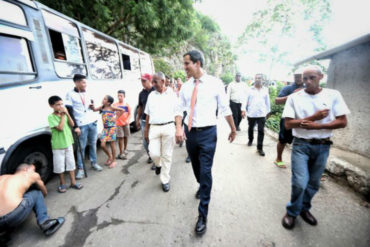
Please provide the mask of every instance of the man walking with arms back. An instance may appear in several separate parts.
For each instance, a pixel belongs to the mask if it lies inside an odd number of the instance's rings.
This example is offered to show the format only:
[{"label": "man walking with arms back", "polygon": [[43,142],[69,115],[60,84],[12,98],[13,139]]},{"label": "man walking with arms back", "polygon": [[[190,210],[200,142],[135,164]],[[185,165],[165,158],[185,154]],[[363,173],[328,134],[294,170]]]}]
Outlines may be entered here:
[{"label": "man walking with arms back", "polygon": [[292,229],[295,224],[295,219],[299,214],[309,225],[316,225],[317,221],[310,211],[312,198],[319,189],[321,176],[324,171],[331,143],[332,130],[345,127],[347,123],[346,115],[350,112],[339,91],[331,89],[322,88],[318,85],[323,77],[321,70],[316,67],[309,67],[304,70],[303,78],[306,88],[289,96],[282,115],[285,119],[285,128],[292,129],[294,138],[291,156],[292,182],[291,198],[286,208],[287,212],[282,221],[282,225],[287,229]]},{"label": "man walking with arms back", "polygon": [[[217,122],[216,113],[217,108],[219,115],[224,115],[231,129],[228,139],[231,143],[235,139],[236,131],[228,101],[223,84],[220,80],[212,76],[208,75],[203,71],[204,57],[199,51],[194,50],[187,53],[183,56],[185,71],[190,79],[183,85],[180,94],[180,104],[178,112],[182,112],[182,108],[187,111],[187,116],[185,120],[186,147],[191,160],[193,171],[199,186],[196,197],[200,199],[200,203],[198,208],[199,214],[195,229],[196,235],[201,235],[205,233],[208,213],[208,206],[211,198],[212,178],[212,168],[217,140],[217,131],[216,126]],[[182,115],[180,114],[176,116],[176,137],[178,143],[184,139],[184,133],[181,124]]]}]

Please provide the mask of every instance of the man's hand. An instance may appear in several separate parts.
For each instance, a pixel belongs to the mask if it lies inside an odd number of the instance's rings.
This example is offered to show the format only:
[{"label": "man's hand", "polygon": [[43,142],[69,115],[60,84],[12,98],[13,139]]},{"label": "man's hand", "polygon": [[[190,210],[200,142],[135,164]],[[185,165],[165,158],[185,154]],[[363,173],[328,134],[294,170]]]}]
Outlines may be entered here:
[{"label": "man's hand", "polygon": [[317,120],[321,120],[328,116],[329,112],[329,109],[323,109],[325,110],[320,110],[315,113],[312,117],[314,121]]},{"label": "man's hand", "polygon": [[244,119],[246,115],[246,111],[242,111],[241,114],[242,118]]},{"label": "man's hand", "polygon": [[79,127],[78,127],[73,130],[76,132],[77,136],[80,136],[81,135],[81,131]]},{"label": "man's hand", "polygon": [[315,122],[306,120],[304,120],[300,123],[300,127],[304,129],[319,129],[319,124]]},{"label": "man's hand", "polygon": [[236,136],[236,131],[231,131],[228,138],[228,139],[231,144],[234,140]]},{"label": "man's hand", "polygon": [[178,144],[184,141],[185,140],[185,136],[184,132],[182,128],[177,128],[176,131],[176,143]]},{"label": "man's hand", "polygon": [[144,137],[147,143],[149,144],[149,138],[148,135],[149,137],[149,132],[148,128],[145,128],[144,133]]}]

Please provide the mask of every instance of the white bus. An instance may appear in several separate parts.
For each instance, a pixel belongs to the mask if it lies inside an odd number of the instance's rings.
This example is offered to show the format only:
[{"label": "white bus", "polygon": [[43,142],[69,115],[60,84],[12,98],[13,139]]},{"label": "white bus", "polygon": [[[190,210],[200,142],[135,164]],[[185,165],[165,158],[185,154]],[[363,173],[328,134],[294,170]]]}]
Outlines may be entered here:
[{"label": "white bus", "polygon": [[[109,94],[116,98],[116,94],[119,89],[126,90],[126,99],[135,113],[139,93],[142,88],[140,80],[141,75],[145,73],[153,73],[154,67],[149,54],[126,44],[47,7],[37,2],[28,0],[0,0],[0,131],[0,174],[12,173],[21,162],[34,163],[44,182],[49,179],[52,172],[52,157],[50,139],[47,117],[52,111],[48,104],[48,98],[52,95],[57,95],[64,98],[67,92],[73,89],[74,84],[71,78],[77,73],[87,75],[87,88],[95,100],[95,104],[99,104],[105,95]],[[133,113],[131,123],[136,119]]]}]

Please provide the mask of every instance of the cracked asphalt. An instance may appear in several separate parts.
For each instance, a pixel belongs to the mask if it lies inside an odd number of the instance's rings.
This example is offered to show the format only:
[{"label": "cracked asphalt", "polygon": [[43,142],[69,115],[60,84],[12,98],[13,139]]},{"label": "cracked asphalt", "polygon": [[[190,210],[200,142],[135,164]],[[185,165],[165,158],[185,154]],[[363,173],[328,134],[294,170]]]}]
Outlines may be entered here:
[{"label": "cracked asphalt", "polygon": [[[171,175],[171,190],[167,194],[162,191],[159,179],[146,162],[147,157],[142,147],[140,132],[134,133],[129,141],[129,155],[126,161],[118,160],[118,165],[113,169],[104,168],[103,172],[96,172],[88,169],[89,177],[79,181],[85,185],[81,191],[69,190],[64,194],[59,194],[56,190],[59,181],[55,176],[47,185],[49,193],[46,200],[50,217],[64,216],[66,221],[60,230],[51,237],[45,238],[37,226],[34,215],[30,216],[26,222],[13,233],[10,246],[61,246],[65,247],[86,246],[265,246],[352,246],[361,247],[370,246],[370,209],[366,207],[361,197],[345,186],[337,184],[331,177],[322,183],[320,190],[314,198],[312,212],[320,223],[314,228],[298,217],[295,229],[287,232],[281,225],[281,219],[285,212],[285,205],[289,199],[290,191],[290,153],[287,149],[283,155],[289,169],[279,169],[272,164],[275,157],[276,142],[266,134],[264,144],[266,157],[257,156],[255,145],[247,148],[247,123],[243,120],[241,125],[242,131],[238,133],[236,140],[231,144],[227,143],[228,128],[224,120],[220,120],[218,127],[218,143],[213,170],[213,188],[206,234],[202,237],[196,237],[194,233],[198,202],[194,196],[197,186],[190,164],[185,164],[186,152],[185,147],[175,147]],[[105,161],[105,154],[100,149],[98,155],[101,164]]]}]

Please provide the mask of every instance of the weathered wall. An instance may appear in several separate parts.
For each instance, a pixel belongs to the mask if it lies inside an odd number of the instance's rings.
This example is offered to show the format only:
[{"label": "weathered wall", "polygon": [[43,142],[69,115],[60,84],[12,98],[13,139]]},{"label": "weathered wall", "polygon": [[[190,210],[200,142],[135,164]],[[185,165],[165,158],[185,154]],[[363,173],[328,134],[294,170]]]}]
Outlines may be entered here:
[{"label": "weathered wall", "polygon": [[327,87],[339,90],[342,94],[351,112],[351,113],[348,117],[348,124],[346,128],[334,131],[334,142],[337,147],[348,150],[370,157],[370,42],[365,43],[338,53],[334,55],[328,69],[328,78]]}]

